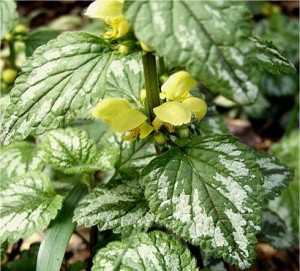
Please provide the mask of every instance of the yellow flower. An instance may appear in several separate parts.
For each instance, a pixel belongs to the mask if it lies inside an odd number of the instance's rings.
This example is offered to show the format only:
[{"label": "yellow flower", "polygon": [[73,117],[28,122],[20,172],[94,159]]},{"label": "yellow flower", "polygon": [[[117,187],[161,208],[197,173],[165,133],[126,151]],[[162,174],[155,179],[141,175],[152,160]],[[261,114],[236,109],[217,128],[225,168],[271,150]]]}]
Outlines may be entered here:
[{"label": "yellow flower", "polygon": [[134,140],[138,135],[141,139],[147,137],[153,130],[152,126],[151,126],[145,121],[148,119],[147,116],[140,112],[139,110],[131,108],[129,101],[125,99],[121,98],[110,98],[100,101],[92,111],[93,117],[100,119],[105,123],[111,125],[111,129],[115,132],[119,132],[123,133],[129,131],[129,135],[123,137],[123,139],[128,140]]},{"label": "yellow flower", "polygon": [[123,4],[123,0],[95,0],[87,9],[85,15],[92,18],[96,18],[104,20],[106,24],[108,24],[112,29],[106,33],[105,32],[105,36],[109,38],[118,38],[126,34],[129,30],[129,25],[125,17],[122,12]]},{"label": "yellow flower", "polygon": [[161,90],[162,91],[160,95],[161,99],[165,99],[173,101],[182,101],[190,96],[189,91],[191,88],[195,86],[197,82],[186,72],[184,71],[180,71],[170,76],[166,82],[162,85]]},{"label": "yellow flower", "polygon": [[85,15],[92,18],[97,18],[105,20],[107,19],[111,19],[118,16],[122,15],[123,1],[113,0],[97,0],[90,4],[86,11]]},{"label": "yellow flower", "polygon": [[156,116],[160,121],[172,124],[172,125],[177,126],[189,123],[191,119],[191,111],[189,110],[179,102],[175,101],[170,101],[172,102],[166,102],[155,108],[153,110]]},{"label": "yellow flower", "polygon": [[204,100],[194,97],[189,97],[182,102],[182,104],[192,112],[198,120],[200,120],[204,117],[207,112],[207,106]]},{"label": "yellow flower", "polygon": [[198,120],[202,119],[205,115],[207,111],[207,107],[205,102],[201,99],[195,97],[191,97],[186,99],[181,103],[177,101],[172,101],[164,103],[157,107],[153,109],[156,116],[155,120],[153,122],[153,126],[155,130],[159,130],[162,125],[165,125],[169,131],[173,130],[167,125],[170,124],[173,126],[180,126],[184,124],[190,123],[193,114]]}]

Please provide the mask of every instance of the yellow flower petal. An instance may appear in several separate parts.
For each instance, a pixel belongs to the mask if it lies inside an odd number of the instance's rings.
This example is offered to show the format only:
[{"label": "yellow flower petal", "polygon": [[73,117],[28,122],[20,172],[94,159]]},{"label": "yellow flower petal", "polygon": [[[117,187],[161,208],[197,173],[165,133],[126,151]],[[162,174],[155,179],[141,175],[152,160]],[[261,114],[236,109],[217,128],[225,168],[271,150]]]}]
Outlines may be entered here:
[{"label": "yellow flower petal", "polygon": [[121,98],[109,98],[101,101],[100,101],[92,111],[92,116],[96,118],[101,119],[104,123],[111,124],[114,118],[121,112],[126,109],[130,109],[130,104],[128,100]]},{"label": "yellow flower petal", "polygon": [[171,101],[173,102],[167,102],[153,109],[154,112],[159,120],[165,122],[169,123],[175,126],[181,125],[184,124],[189,123],[191,119],[191,111],[184,106],[180,103],[176,101]]},{"label": "yellow flower petal", "polygon": [[198,120],[199,118],[199,120],[203,118],[207,112],[207,106],[204,100],[195,97],[191,97],[186,99],[181,103],[185,106],[195,115]]},{"label": "yellow flower petal", "polygon": [[196,85],[197,82],[186,72],[184,71],[180,71],[170,76],[168,80],[163,84],[161,88],[162,92],[164,95],[168,100],[174,100],[181,101],[189,97],[189,90]]},{"label": "yellow flower petal", "polygon": [[161,127],[163,124],[163,123],[160,119],[159,120],[157,116],[152,123],[154,130],[158,131]]},{"label": "yellow flower petal", "polygon": [[129,25],[127,21],[126,20],[125,16],[121,15],[122,16],[118,16],[111,19],[106,19],[105,22],[112,27],[112,30],[105,33],[105,37],[106,36],[109,38],[118,38],[126,34],[129,30]]},{"label": "yellow flower petal", "polygon": [[90,4],[86,11],[85,15],[92,18],[107,19],[109,19],[122,15],[122,11],[123,5],[122,1],[114,0],[97,0]]},{"label": "yellow flower petal", "polygon": [[145,138],[153,131],[153,127],[146,122],[145,122],[141,124],[140,129],[140,134],[139,138],[141,139]]},{"label": "yellow flower petal", "polygon": [[112,131],[117,132],[124,132],[132,130],[140,126],[147,118],[144,114],[137,110],[135,109],[129,108],[121,111],[113,120],[111,124],[111,127]]}]

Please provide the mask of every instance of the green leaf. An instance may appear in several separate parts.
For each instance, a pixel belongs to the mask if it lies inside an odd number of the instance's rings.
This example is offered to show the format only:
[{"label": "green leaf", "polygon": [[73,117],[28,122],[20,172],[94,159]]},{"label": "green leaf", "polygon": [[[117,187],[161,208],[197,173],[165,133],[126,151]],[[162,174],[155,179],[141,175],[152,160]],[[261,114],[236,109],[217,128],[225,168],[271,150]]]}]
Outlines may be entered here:
[{"label": "green leaf", "polygon": [[201,247],[205,251],[215,257],[222,257],[229,263],[238,265],[241,269],[250,265],[255,253],[256,238],[255,234],[260,230],[262,190],[262,176],[256,163],[256,159],[249,147],[239,142],[236,138],[229,135],[208,135],[201,137],[197,137],[181,148],[173,148],[162,155],[152,160],[148,166],[143,170],[146,200],[148,198],[150,210],[157,216],[158,221],[186,240]]},{"label": "green leaf", "polygon": [[0,155],[1,162],[0,166],[1,178],[1,186],[5,186],[5,185],[10,183],[10,177],[21,176],[30,171],[41,171],[44,167],[44,163],[41,157],[41,153],[37,149],[35,145],[27,142],[20,142],[1,148]]},{"label": "green leaf", "polygon": [[256,52],[255,56],[258,61],[259,66],[262,70],[263,71],[268,72],[273,74],[290,73],[294,73],[297,71],[296,70],[293,64],[287,59],[279,53],[279,52],[272,42],[264,41],[263,41],[258,38],[252,38],[256,47]]},{"label": "green leaf", "polygon": [[68,128],[64,130],[60,129],[51,131],[46,134],[46,137],[42,145],[42,149],[44,153],[43,158],[47,164],[56,169],[68,174],[81,173],[91,173],[100,170],[108,170],[113,169],[117,156],[117,152],[112,149],[113,148],[102,150],[103,151],[97,150],[95,142],[89,137],[85,131],[74,128]]},{"label": "green leaf", "polygon": [[6,271],[21,271],[19,270],[26,271],[31,271],[36,269],[36,260],[40,244],[34,243],[35,244],[31,244],[29,249],[24,251],[21,251],[20,254],[18,258],[12,261],[7,264],[6,268],[3,269]]},{"label": "green leaf", "polygon": [[255,152],[255,156],[257,157],[257,162],[260,168],[262,174],[264,178],[264,185],[263,185],[265,192],[265,199],[273,199],[280,194],[281,190],[288,187],[289,182],[293,181],[293,172],[291,169],[284,165],[275,157],[263,152]]},{"label": "green leaf", "polygon": [[264,94],[268,96],[274,97],[292,96],[297,94],[298,92],[298,74],[284,74],[280,76],[268,74],[266,74],[262,76],[261,81],[261,89]]},{"label": "green leaf", "polygon": [[272,154],[276,155],[278,158],[290,167],[294,169],[295,174],[294,176],[294,180],[289,186],[286,190],[282,191],[281,195],[269,203],[269,208],[274,212],[278,214],[286,224],[288,228],[294,235],[299,236],[299,175],[299,165],[300,161],[299,146],[299,131],[295,131],[289,135],[284,137],[279,143],[273,145],[271,150]]},{"label": "green leaf", "polygon": [[18,19],[18,14],[16,10],[16,4],[14,0],[1,0],[0,3],[1,18],[0,25],[1,29],[0,34],[0,40],[2,40],[6,34],[13,30],[17,23],[19,18]]},{"label": "green leaf", "polygon": [[208,111],[204,118],[196,123],[196,130],[202,134],[204,135],[213,133],[218,134],[227,134],[230,132],[229,131],[226,124],[223,119],[223,117],[219,114],[214,106],[208,106]]},{"label": "green leaf", "polygon": [[293,236],[288,230],[284,221],[275,213],[268,210],[263,212],[263,219],[262,234],[271,245],[276,248],[279,249],[283,250],[288,249],[295,245],[295,241]]},{"label": "green leaf", "polygon": [[56,31],[49,29],[39,29],[29,34],[25,41],[26,49],[25,48],[26,56],[28,57],[32,55],[36,48],[37,48],[42,45],[47,43],[48,41],[57,37],[59,33]]},{"label": "green leaf", "polygon": [[148,229],[153,223],[155,219],[154,215],[149,210],[148,203],[144,197],[144,192],[137,180],[128,181],[114,180],[105,185],[98,186],[86,197],[82,201],[75,211],[74,220],[80,225],[84,224],[87,228],[96,225],[98,226],[100,231],[111,229],[116,233],[121,233],[126,235]]},{"label": "green leaf", "polygon": [[156,155],[154,144],[148,139],[137,141],[124,141],[119,134],[114,133],[109,130],[101,139],[99,146],[110,146],[119,152],[119,157],[115,165],[116,170],[125,178],[132,178],[136,179],[140,172]]},{"label": "green leaf", "polygon": [[59,212],[57,216],[50,224],[46,231],[45,236],[41,244],[37,259],[37,266],[36,271],[59,271],[70,239],[76,226],[72,221],[74,210],[84,195],[86,195],[88,191],[86,184],[78,183],[69,193],[64,200],[62,209]]},{"label": "green leaf", "polygon": [[105,248],[100,250],[96,255],[94,259],[94,264],[92,271],[120,270],[143,271],[162,271],[166,270],[179,271],[184,270],[195,271],[197,270],[195,261],[191,256],[187,247],[182,244],[173,236],[157,231],[155,231],[148,234],[142,233],[131,237],[127,239],[123,239],[122,242],[112,242]]},{"label": "green leaf", "polygon": [[265,119],[270,118],[270,114],[272,114],[272,107],[269,101],[264,97],[262,93],[259,93],[259,94],[255,103],[249,106],[245,106],[243,109],[247,115],[249,117],[253,119]]},{"label": "green leaf", "polygon": [[34,52],[33,56],[26,61],[11,93],[11,105],[6,112],[3,121],[2,133],[1,138],[5,145],[16,140],[21,140],[25,138],[30,134],[36,135],[41,134],[47,131],[69,123],[74,119],[85,118],[91,118],[91,108],[105,95],[105,83],[106,73],[113,56],[108,44],[100,38],[84,32],[70,32],[63,34],[52,40],[45,45],[40,47]]},{"label": "green leaf", "polygon": [[11,244],[21,238],[25,239],[35,232],[44,228],[49,224],[50,220],[54,218],[61,207],[62,197],[56,194],[48,177],[42,173],[38,172],[30,172],[22,176],[11,179],[11,183],[0,192],[1,203],[0,212],[1,216],[0,223],[0,236],[1,242],[8,240]]},{"label": "green leaf", "polygon": [[249,53],[255,45],[248,38],[251,34],[250,13],[243,2],[222,0],[218,1],[188,1],[184,0],[158,1],[146,1],[125,1],[124,8],[126,16],[133,28],[137,38],[155,49],[160,56],[164,56],[170,64],[181,68],[185,67],[190,74],[204,83],[209,89],[241,104],[248,104],[255,101],[258,91],[257,85],[258,77],[252,66],[254,60]]},{"label": "green leaf", "polygon": [[108,70],[107,75],[106,97],[121,97],[126,99],[137,106],[143,109],[140,99],[140,92],[144,85],[144,80],[142,68],[142,62],[141,55],[137,53],[120,58],[121,59],[115,59],[111,64]]}]

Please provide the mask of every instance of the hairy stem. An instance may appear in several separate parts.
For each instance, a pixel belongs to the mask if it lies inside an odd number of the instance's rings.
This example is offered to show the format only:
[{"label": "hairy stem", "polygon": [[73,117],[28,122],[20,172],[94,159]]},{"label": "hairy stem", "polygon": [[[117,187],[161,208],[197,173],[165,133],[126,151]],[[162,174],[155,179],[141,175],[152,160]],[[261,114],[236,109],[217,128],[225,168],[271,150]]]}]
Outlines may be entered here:
[{"label": "hairy stem", "polygon": [[147,53],[142,56],[142,57],[144,73],[146,92],[146,97],[150,119],[150,121],[154,121],[155,115],[152,109],[160,105],[159,90],[157,71],[155,54],[154,56],[152,53]]}]

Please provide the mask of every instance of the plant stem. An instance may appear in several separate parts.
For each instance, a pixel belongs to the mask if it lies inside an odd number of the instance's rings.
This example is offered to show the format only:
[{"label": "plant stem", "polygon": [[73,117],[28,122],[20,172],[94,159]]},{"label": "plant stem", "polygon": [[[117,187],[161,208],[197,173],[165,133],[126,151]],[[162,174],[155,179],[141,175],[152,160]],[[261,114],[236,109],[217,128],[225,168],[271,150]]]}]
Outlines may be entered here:
[{"label": "plant stem", "polygon": [[146,97],[147,101],[150,120],[150,121],[154,121],[155,115],[152,109],[160,105],[159,90],[158,80],[155,55],[151,53],[147,53],[142,56],[142,58],[144,73],[146,92]]},{"label": "plant stem", "polygon": [[14,45],[14,41],[10,41],[8,42],[10,54],[9,55],[9,60],[11,68],[15,69],[16,67],[16,54]]},{"label": "plant stem", "polygon": [[159,57],[159,61],[158,59],[159,65],[159,74],[160,76],[164,74],[166,70],[165,66],[164,59],[163,57]]}]

